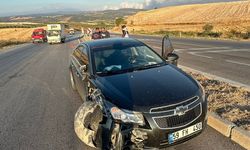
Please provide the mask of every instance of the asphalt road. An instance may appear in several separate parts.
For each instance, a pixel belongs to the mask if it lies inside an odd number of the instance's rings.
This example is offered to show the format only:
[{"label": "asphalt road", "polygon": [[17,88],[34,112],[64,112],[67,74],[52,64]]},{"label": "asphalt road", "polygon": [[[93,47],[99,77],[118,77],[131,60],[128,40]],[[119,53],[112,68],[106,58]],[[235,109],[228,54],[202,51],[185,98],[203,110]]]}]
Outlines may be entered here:
[{"label": "asphalt road", "polygon": [[[234,82],[238,83],[243,86],[250,87],[250,77],[249,79],[250,71],[250,42],[229,41],[217,40],[190,39],[178,38],[171,38],[176,53],[180,56],[179,63],[180,65],[184,66],[213,75],[217,76],[221,78],[224,78],[230,82]],[[159,53],[161,52],[161,37],[145,36],[136,35],[131,37],[136,38],[146,43]]]},{"label": "asphalt road", "polygon": [[[73,125],[74,115],[81,103],[80,97],[70,87],[68,67],[70,54],[77,41],[72,41],[64,44],[51,45],[45,44],[28,44],[0,52],[0,150],[86,150],[90,149],[81,143],[74,132]],[[210,127],[208,127],[200,136],[184,144],[174,147],[168,149],[172,150],[194,150],[241,150],[242,148]]]}]

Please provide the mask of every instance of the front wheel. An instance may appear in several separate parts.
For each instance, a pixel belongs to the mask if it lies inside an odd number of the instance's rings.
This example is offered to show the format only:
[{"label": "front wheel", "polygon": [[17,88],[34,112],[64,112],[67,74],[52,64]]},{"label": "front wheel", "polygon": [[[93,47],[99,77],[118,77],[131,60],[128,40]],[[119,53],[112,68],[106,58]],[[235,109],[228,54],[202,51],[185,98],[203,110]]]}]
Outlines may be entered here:
[{"label": "front wheel", "polygon": [[65,43],[65,39],[63,39],[62,38],[61,43]]}]

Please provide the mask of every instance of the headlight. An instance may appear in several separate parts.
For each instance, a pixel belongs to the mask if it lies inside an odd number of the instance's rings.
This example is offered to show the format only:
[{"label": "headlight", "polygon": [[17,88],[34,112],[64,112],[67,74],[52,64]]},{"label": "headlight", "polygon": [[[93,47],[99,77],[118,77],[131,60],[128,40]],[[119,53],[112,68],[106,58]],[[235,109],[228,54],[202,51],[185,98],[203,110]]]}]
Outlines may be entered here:
[{"label": "headlight", "polygon": [[110,111],[112,116],[115,120],[117,120],[121,121],[125,123],[133,123],[141,125],[144,125],[144,119],[142,114],[137,112],[133,112],[126,110],[122,110],[116,107],[112,107]]},{"label": "headlight", "polygon": [[195,80],[199,86],[200,90],[201,88],[201,92],[202,96],[201,94],[203,102],[205,101],[206,95],[205,96],[206,93],[204,87],[196,80]]}]

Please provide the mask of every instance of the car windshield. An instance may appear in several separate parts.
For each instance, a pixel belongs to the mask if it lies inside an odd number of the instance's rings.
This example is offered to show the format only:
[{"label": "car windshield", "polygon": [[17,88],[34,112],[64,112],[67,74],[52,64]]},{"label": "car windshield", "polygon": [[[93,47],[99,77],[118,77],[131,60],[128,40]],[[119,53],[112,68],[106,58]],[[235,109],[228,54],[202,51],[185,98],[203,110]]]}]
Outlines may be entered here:
[{"label": "car windshield", "polygon": [[56,31],[55,29],[55,31],[51,30],[52,31],[48,31],[48,36],[56,36],[60,35],[60,31]]},{"label": "car windshield", "polygon": [[34,37],[35,36],[39,35],[43,35],[43,32],[41,31],[37,32],[33,32]]},{"label": "car windshield", "polygon": [[165,61],[160,57],[152,50],[148,47],[144,45],[140,45],[138,46],[132,46],[121,48],[114,49],[116,48],[98,50],[94,51],[94,56],[95,68],[97,75],[109,75],[126,72],[141,70],[148,69],[153,67],[157,67],[165,64]]}]

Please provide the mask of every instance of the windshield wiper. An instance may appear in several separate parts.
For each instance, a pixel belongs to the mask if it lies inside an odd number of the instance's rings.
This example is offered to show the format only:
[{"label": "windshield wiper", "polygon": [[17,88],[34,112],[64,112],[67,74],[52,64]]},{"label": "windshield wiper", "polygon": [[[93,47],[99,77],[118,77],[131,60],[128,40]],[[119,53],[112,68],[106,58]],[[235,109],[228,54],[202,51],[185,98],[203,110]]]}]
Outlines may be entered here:
[{"label": "windshield wiper", "polygon": [[124,73],[129,72],[131,72],[135,71],[148,69],[152,68],[159,67],[165,64],[166,63],[157,63],[159,64],[148,65],[148,64],[141,66],[136,67],[122,70],[106,70],[102,72],[97,72],[98,75],[102,76],[106,76],[111,75]]},{"label": "windshield wiper", "polygon": [[135,72],[137,70],[143,70],[153,68],[162,66],[164,63],[160,63],[156,64],[150,65],[147,64],[142,66],[136,67],[134,68]]},{"label": "windshield wiper", "polygon": [[98,75],[104,76],[111,75],[118,74],[126,72],[128,72],[128,70],[108,70],[110,71],[106,70],[102,72],[97,72]]}]

